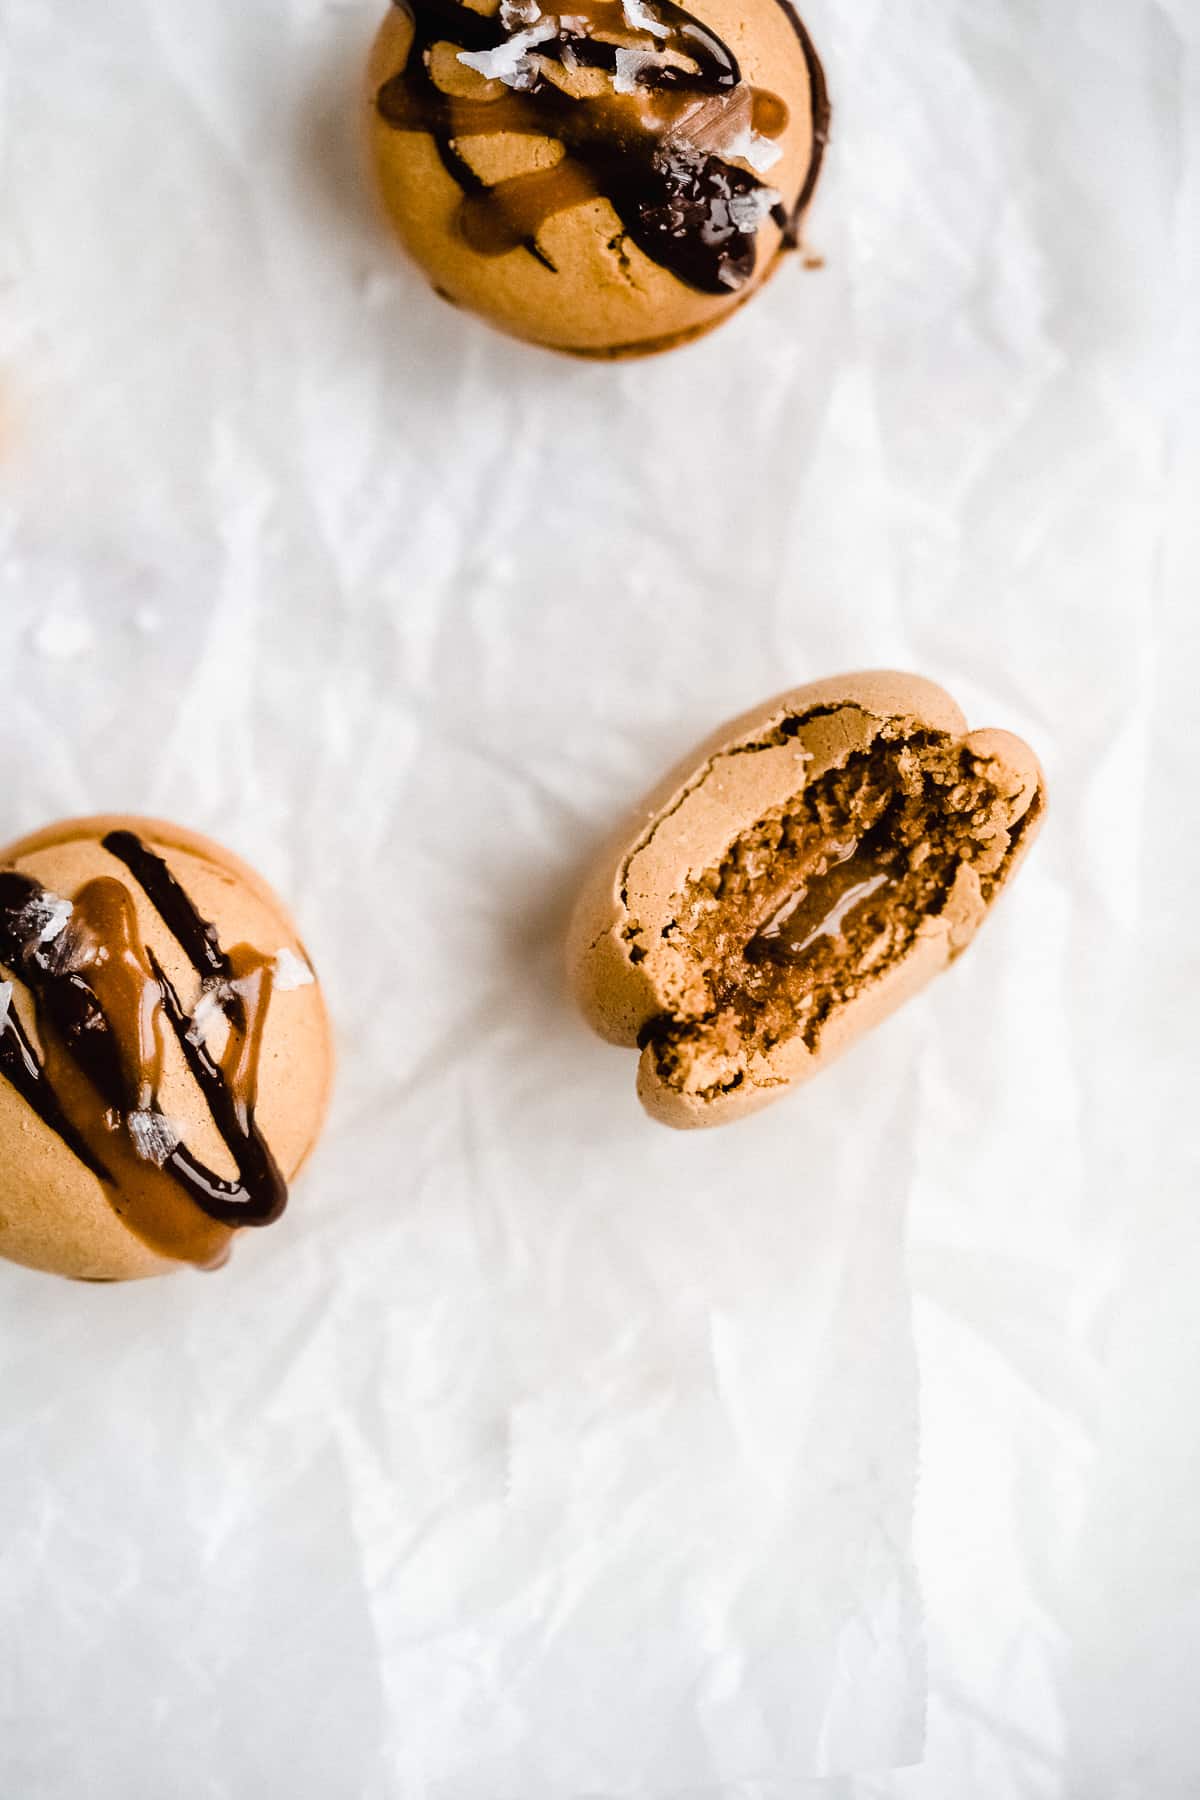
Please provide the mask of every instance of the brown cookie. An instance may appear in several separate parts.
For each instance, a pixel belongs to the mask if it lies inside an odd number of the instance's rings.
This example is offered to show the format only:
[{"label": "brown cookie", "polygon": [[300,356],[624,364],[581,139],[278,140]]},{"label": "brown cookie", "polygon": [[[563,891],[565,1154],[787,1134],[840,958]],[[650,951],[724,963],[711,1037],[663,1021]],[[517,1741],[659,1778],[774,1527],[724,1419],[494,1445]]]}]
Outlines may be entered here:
[{"label": "brown cookie", "polygon": [[949,695],[922,678],[882,671],[834,678],[785,694],[722,728],[654,791],[599,862],[580,898],[569,935],[572,980],[581,1008],[596,1032],[615,1044],[641,1047],[638,1092],[651,1115],[676,1128],[718,1125],[762,1107],[816,1072],[963,952],[1043,822],[1046,789],[1037,757],[1022,741],[1000,730],[968,733],[965,719]]},{"label": "brown cookie", "polygon": [[694,0],[690,11],[667,0],[588,0],[560,15],[532,0],[487,0],[478,7],[453,0],[410,0],[390,11],[371,56],[367,87],[371,151],[386,208],[401,238],[444,298],[481,314],[504,331],[551,348],[601,359],[649,353],[699,337],[755,293],[797,238],[820,171],[829,113],[820,62],[790,0]]},{"label": "brown cookie", "polygon": [[223,1262],[238,1229],[274,1222],[320,1131],[333,1075],[331,1034],[321,991],[289,913],[260,877],[231,854],[201,836],[161,822],[108,816],[57,824],[0,852],[0,1255],[28,1266],[88,1280],[121,1280],[166,1273],[186,1263],[209,1267]]}]

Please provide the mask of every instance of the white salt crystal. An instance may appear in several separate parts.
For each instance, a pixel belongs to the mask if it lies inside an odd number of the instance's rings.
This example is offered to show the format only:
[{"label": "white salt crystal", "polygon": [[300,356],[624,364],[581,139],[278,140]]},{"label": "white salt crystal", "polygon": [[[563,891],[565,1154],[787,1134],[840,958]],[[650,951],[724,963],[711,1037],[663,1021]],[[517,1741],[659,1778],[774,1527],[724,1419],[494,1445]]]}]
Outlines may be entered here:
[{"label": "white salt crystal", "polygon": [[728,202],[729,212],[735,226],[742,232],[754,234],[770,213],[773,207],[781,201],[781,195],[771,188],[760,188],[745,194],[733,196]]},{"label": "white salt crystal", "polygon": [[766,173],[782,158],[783,150],[778,142],[754,131],[748,125],[725,145],[721,155],[727,160],[740,160],[746,162],[758,173]]},{"label": "white salt crystal", "polygon": [[61,936],[70,920],[74,910],[72,903],[49,892],[45,892],[30,900],[21,910],[15,921],[15,927],[22,935],[24,945],[27,950],[51,943]]},{"label": "white salt crystal", "polygon": [[12,983],[4,982],[0,984],[0,1036],[5,1032],[11,1008],[13,989]]},{"label": "white salt crystal", "polygon": [[623,10],[626,22],[632,29],[646,32],[658,38],[667,38],[670,34],[670,27],[661,22],[644,0],[622,0]]},{"label": "white salt crystal", "polygon": [[554,19],[545,19],[527,30],[521,31],[493,49],[477,52],[459,51],[457,60],[487,78],[498,80],[516,89],[530,86],[536,72],[528,52],[557,34],[557,25]]},{"label": "white salt crystal", "polygon": [[660,60],[654,53],[618,47],[616,54],[616,66],[613,85],[617,94],[633,94],[639,91],[637,76],[645,69],[658,66]]},{"label": "white salt crystal", "polygon": [[44,944],[52,942],[62,934],[70,920],[74,910],[73,904],[68,900],[47,894],[42,904],[45,908],[45,916],[38,938],[39,943]]},{"label": "white salt crystal", "polygon": [[309,965],[288,948],[284,947],[276,955],[274,966],[274,988],[280,992],[289,992],[315,984],[315,976]]},{"label": "white salt crystal", "polygon": [[129,1115],[128,1124],[135,1151],[141,1160],[162,1168],[183,1139],[182,1130],[176,1123],[158,1112],[138,1111]]},{"label": "white salt crystal", "polygon": [[204,989],[193,1012],[187,1035],[188,1041],[195,1045],[207,1045],[218,1021],[225,1023],[224,1006],[228,991],[223,983]]}]

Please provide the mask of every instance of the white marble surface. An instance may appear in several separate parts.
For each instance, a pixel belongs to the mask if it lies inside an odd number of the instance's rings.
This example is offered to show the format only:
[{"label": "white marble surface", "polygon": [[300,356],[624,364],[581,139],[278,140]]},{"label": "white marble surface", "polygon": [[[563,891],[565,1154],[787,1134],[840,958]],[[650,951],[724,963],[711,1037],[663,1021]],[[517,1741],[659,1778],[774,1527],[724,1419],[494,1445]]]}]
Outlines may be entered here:
[{"label": "white marble surface", "polygon": [[[156,810],[212,831],[261,864],[296,904],[331,993],[344,1059],[332,1131],[286,1222],[218,1276],[108,1293],[0,1271],[0,1792],[43,1800],[616,1800],[785,1800],[1192,1800],[1200,1785],[1193,1671],[1200,1642],[1200,1229],[1195,1222],[1195,806],[1200,18],[1188,0],[813,0],[838,108],[836,148],[811,231],[825,271],[791,270],[727,331],[673,359],[609,371],[539,357],[437,304],[381,236],[361,183],[353,105],[377,6],[365,0],[258,0],[246,7],[0,0],[0,838],[77,810]],[[629,1061],[588,1038],[563,1000],[558,942],[578,869],[619,810],[712,722],[791,682],[870,663],[915,667],[951,685],[976,722],[1022,730],[1045,754],[1055,813],[1028,870],[969,959],[807,1094],[719,1138],[680,1141],[641,1120]]]}]

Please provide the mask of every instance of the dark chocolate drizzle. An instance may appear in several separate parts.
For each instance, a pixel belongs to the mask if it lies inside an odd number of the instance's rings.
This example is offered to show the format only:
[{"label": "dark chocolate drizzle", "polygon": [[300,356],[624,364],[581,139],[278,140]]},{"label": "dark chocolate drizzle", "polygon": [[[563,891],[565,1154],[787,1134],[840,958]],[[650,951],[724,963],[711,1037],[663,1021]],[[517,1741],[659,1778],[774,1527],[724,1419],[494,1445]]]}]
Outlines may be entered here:
[{"label": "dark chocolate drizzle", "polygon": [[[627,235],[652,260],[701,293],[726,296],[746,285],[755,271],[757,225],[746,227],[747,202],[770,191],[770,183],[690,140],[682,128],[713,102],[730,102],[743,85],[737,58],[715,33],[671,0],[655,0],[652,13],[666,35],[649,35],[629,23],[619,0],[584,0],[539,22],[554,26],[554,33],[531,47],[528,84],[491,99],[464,99],[442,91],[431,72],[431,52],[441,42],[470,53],[497,49],[513,35],[498,15],[486,18],[458,0],[393,0],[413,22],[414,35],[405,67],[382,85],[375,99],[379,114],[394,129],[429,133],[444,167],[464,192],[459,227],[468,244],[483,256],[524,248],[550,270],[554,268],[537,235],[548,218],[567,207],[604,195],[611,202]],[[555,166],[488,185],[460,153],[460,140],[500,133],[557,140],[565,153]],[[816,186],[828,134],[829,106],[823,71],[809,36],[788,0],[779,0],[800,39],[810,74],[814,150],[800,195],[790,211],[777,201],[769,209],[789,249],[798,242],[799,224]],[[572,98],[544,72],[541,62],[618,72],[618,51],[632,48],[652,53],[631,75],[636,92]],[[787,125],[787,107],[776,94],[746,89],[744,123],[765,136],[778,136]],[[661,59],[663,50],[685,58],[688,66]]]},{"label": "dark chocolate drizzle", "polygon": [[[229,954],[165,862],[132,832],[116,831],[103,838],[103,848],[128,870],[201,979],[202,991],[218,990],[229,1027],[227,1052],[216,1062],[151,948],[141,943],[132,893],[111,877],[90,882],[74,897],[72,917],[48,942],[38,929],[56,903],[39,882],[15,870],[0,871],[0,962],[31,994],[43,1053],[40,1060],[12,1004],[0,1035],[0,1074],[96,1177],[114,1192],[114,1204],[138,1230],[137,1206],[130,1206],[122,1169],[143,1189],[166,1180],[214,1224],[229,1228],[270,1225],[286,1208],[287,1185],[255,1121],[258,1058],[272,990],[272,960],[243,945]],[[238,1172],[234,1181],[209,1170],[182,1142],[148,1162],[134,1139],[132,1119],[157,1114],[166,1025],[170,1029]],[[162,1193],[157,1194],[154,1214],[161,1224],[142,1234],[164,1248]],[[204,1243],[202,1260],[214,1260],[211,1238]],[[48,1064],[57,1067],[59,1092]]]},{"label": "dark chocolate drizzle", "polygon": [[233,973],[230,959],[222,950],[215,926],[201,917],[190,898],[164,861],[131,831],[121,830],[106,834],[101,847],[125,865],[198,973],[205,978],[229,979]]},{"label": "dark chocolate drizzle", "polygon": [[[10,1005],[0,1037],[0,1075],[48,1127],[100,1181],[107,1183],[111,1180],[109,1172],[68,1119],[45,1077],[45,1073],[13,1006]],[[7,877],[0,874],[0,937],[3,932],[5,902],[3,891]]]}]

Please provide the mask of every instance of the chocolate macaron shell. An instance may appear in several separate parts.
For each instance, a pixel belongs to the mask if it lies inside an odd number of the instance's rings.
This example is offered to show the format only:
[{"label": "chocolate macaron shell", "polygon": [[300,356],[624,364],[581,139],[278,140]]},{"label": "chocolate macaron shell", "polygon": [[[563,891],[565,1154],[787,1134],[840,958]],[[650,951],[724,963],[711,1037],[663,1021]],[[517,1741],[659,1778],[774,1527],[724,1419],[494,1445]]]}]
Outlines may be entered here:
[{"label": "chocolate macaron shell", "polygon": [[[1008,731],[992,728],[970,732],[964,738],[964,748],[993,767],[998,783],[1005,782],[1013,823],[1026,817],[1032,807],[1039,815],[1045,799],[1046,783],[1044,771],[1037,755],[1025,741]],[[1005,879],[1010,879],[1015,867],[1036,836],[1036,831],[1031,829],[1027,841],[1023,840],[1006,870]]]},{"label": "chocolate macaron shell", "polygon": [[[662,779],[612,836],[594,862],[574,911],[567,946],[572,989],[587,1021],[601,1037],[617,1045],[636,1046],[645,1025],[663,1010],[664,997],[645,958],[632,958],[627,932],[632,918],[646,918],[648,933],[662,929],[668,904],[689,878],[721,853],[756,807],[765,810],[794,794],[814,755],[825,764],[869,743],[877,721],[907,719],[958,736],[967,729],[964,715],[946,691],[925,678],[889,671],[866,671],[818,681],[787,691],[720,726]],[[780,735],[806,719],[805,737]]]},{"label": "chocolate macaron shell", "polygon": [[747,1060],[745,1079],[733,1090],[708,1099],[668,1086],[661,1080],[651,1046],[647,1046],[638,1061],[637,1095],[649,1117],[674,1130],[707,1130],[727,1125],[764,1110],[788,1092],[806,1083],[876,1026],[880,1025],[946,967],[951,958],[946,932],[939,930],[926,934],[897,970],[863,997],[854,1008],[847,1007],[834,1015],[826,1028],[819,1053],[811,1052],[800,1037],[788,1040],[769,1057],[754,1057]]},{"label": "chocolate macaron shell", "polygon": [[[901,1004],[965,949],[1035,837],[1044,807],[1044,781],[1035,755],[1020,740],[1000,730],[968,734],[961,710],[945,691],[918,677],[882,672],[839,677],[789,692],[722,728],[660,785],[600,859],[581,896],[569,935],[573,989],[588,1022],[609,1042],[642,1048],[637,1087],[646,1110],[664,1123],[681,1128],[714,1126],[757,1110],[807,1079]],[[930,810],[928,851],[909,818],[905,869],[892,880],[873,862],[865,888],[848,891],[846,905],[866,907],[874,891],[894,892],[903,922],[880,916],[859,968],[826,996],[804,1030],[784,1023],[757,1034],[735,994],[755,944],[720,933],[721,892],[770,881],[772,857],[753,836],[759,830],[778,841],[783,820],[872,767],[875,758],[899,795],[907,782]],[[828,863],[858,867],[850,847],[836,845]],[[697,920],[711,950],[711,957],[697,951]],[[807,942],[841,934],[819,924]],[[758,961],[788,961],[769,950]]]},{"label": "chocolate macaron shell", "polygon": [[[273,969],[268,1001],[253,1035],[256,1047],[249,1088],[254,1129],[286,1184],[300,1171],[318,1137],[328,1102],[333,1070],[332,1036],[322,994],[290,913],[259,874],[213,841],[160,820],[104,815],[62,822],[30,836],[0,853],[0,871],[35,883],[48,894],[73,901],[83,893],[118,895],[137,955],[156,966],[190,1019],[203,999],[204,982],[175,932],[126,864],[105,845],[134,841],[176,882],[201,920],[211,923],[221,950]],[[206,1213],[151,1169],[149,1205],[123,1128],[92,1129],[83,1144],[72,1131],[47,1120],[10,1079],[0,1079],[0,1255],[30,1267],[90,1280],[129,1280],[170,1272],[186,1263],[213,1267],[226,1257],[237,1227]],[[169,1121],[191,1158],[223,1182],[235,1182],[240,1168],[177,1034],[160,1018],[163,1051],[152,1115]],[[60,1043],[49,1061],[34,994],[17,969],[5,968],[13,1012],[46,1074],[39,1093],[52,1108],[64,1083],[71,1086],[74,1066]],[[120,959],[114,943],[108,964]]]},{"label": "chocolate macaron shell", "polygon": [[[797,15],[785,0],[702,0],[677,14],[734,56],[744,84],[775,103],[785,123],[771,128],[779,156],[760,176],[733,157],[755,193],[769,190],[779,198],[752,231],[752,268],[704,291],[643,248],[625,224],[607,185],[629,179],[613,149],[622,142],[618,117],[607,146],[596,122],[615,97],[611,73],[546,59],[555,79],[540,91],[551,100],[540,137],[524,121],[538,118],[538,94],[521,94],[461,63],[453,34],[472,36],[460,12],[419,0],[414,11],[394,6],[384,21],[369,60],[366,88],[370,155],[384,209],[402,242],[444,299],[479,314],[504,332],[558,351],[606,360],[655,353],[701,337],[757,292],[792,245],[819,171],[829,116],[820,64]],[[514,248],[484,251],[464,226],[464,198],[481,218],[492,204],[484,191],[568,166],[578,195],[547,216]],[[562,93],[576,94],[576,113],[589,112],[581,148],[584,158],[600,144],[602,168],[585,167],[563,150],[554,128],[563,125]],[[613,43],[613,26],[651,57],[664,41],[622,27],[621,8],[601,1],[588,43]],[[444,19],[444,30],[430,43],[426,12]],[[506,107],[522,115],[507,128],[487,118],[489,107],[498,122]],[[495,8],[465,9],[476,30]],[[635,89],[615,90],[620,111]],[[565,129],[581,124],[568,107]],[[474,192],[464,194],[463,167]]]}]

